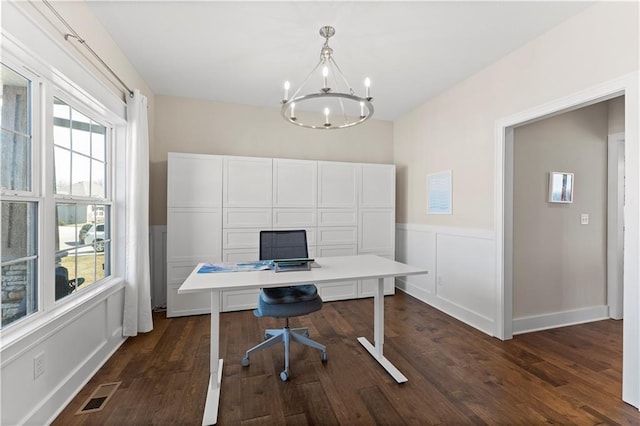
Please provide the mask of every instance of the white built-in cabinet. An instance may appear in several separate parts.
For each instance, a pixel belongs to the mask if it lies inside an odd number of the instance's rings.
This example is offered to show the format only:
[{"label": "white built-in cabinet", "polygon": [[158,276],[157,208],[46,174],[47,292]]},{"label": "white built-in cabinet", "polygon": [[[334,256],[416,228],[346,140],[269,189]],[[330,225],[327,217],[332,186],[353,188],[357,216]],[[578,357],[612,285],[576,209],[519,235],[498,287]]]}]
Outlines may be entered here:
[{"label": "white built-in cabinet", "polygon": [[217,156],[170,153],[168,161],[167,206],[167,298],[168,316],[180,316],[210,312],[210,299],[198,294],[177,295],[177,290],[196,265],[201,262],[220,262],[222,255],[222,229],[223,157]]},{"label": "white built-in cabinet", "polygon": [[[211,155],[168,153],[168,186],[167,255],[168,295],[167,316],[172,317],[210,312],[209,299],[196,295],[178,295],[177,290],[187,276],[199,262],[217,262],[232,263],[257,260],[259,256],[259,231],[271,229],[306,229],[310,257],[339,256],[372,253],[393,259],[395,236],[395,167],[391,165]],[[373,296],[377,280],[355,280],[318,285],[323,300],[328,301]],[[221,298],[221,310],[228,311],[256,308],[258,290],[224,291]],[[385,294],[394,294],[393,280],[386,279]]]}]

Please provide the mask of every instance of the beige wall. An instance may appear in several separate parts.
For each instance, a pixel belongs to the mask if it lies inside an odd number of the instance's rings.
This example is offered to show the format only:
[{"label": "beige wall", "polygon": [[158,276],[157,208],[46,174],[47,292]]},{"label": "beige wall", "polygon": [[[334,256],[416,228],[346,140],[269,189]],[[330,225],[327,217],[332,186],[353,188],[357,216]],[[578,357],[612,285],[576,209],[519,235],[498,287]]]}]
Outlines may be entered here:
[{"label": "beige wall", "polygon": [[[606,304],[607,149],[609,110],[607,101],[514,129],[514,189],[513,308],[513,319],[596,306]],[[548,203],[548,180],[550,171],[574,172],[574,202],[569,204]],[[581,225],[581,214],[589,214],[589,225]]]},{"label": "beige wall", "polygon": [[[490,229],[494,228],[495,178],[495,124],[497,120],[551,101],[634,71],[638,70],[638,3],[623,3],[601,2],[546,33],[470,78],[394,122],[394,161],[398,169],[397,198],[397,222]],[[426,215],[426,174],[450,169],[453,171],[453,215]]]},{"label": "beige wall", "polygon": [[280,116],[280,108],[263,108],[166,96],[156,96],[155,139],[150,151],[151,165],[150,214],[152,226],[166,224],[166,197],[167,153],[174,152],[322,160],[358,162],[393,163],[393,123],[386,121],[372,120],[353,128],[329,131],[300,128],[285,122]]}]

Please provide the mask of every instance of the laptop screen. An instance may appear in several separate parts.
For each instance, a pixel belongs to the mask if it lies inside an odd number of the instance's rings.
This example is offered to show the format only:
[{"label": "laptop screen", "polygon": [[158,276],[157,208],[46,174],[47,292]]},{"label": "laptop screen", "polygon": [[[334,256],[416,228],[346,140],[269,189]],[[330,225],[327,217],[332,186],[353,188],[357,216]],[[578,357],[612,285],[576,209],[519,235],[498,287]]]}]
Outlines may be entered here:
[{"label": "laptop screen", "polygon": [[306,235],[306,230],[281,230],[277,231],[260,231],[260,260],[288,259],[303,258],[308,258],[308,253]]}]

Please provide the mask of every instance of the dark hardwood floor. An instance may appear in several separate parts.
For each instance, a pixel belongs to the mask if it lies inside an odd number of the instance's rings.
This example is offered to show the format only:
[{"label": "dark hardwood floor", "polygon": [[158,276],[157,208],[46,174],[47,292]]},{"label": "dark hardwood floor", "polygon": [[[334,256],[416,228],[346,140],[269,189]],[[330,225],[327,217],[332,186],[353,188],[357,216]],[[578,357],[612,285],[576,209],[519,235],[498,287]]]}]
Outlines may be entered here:
[{"label": "dark hardwood floor", "polygon": [[[298,345],[292,346],[291,380],[282,383],[278,376],[283,367],[284,357],[281,344],[252,355],[250,367],[240,366],[244,351],[262,339],[264,328],[279,328],[283,321],[267,318],[256,318],[248,311],[222,314],[220,348],[224,363],[219,419],[219,425],[307,425],[365,425],[488,424],[511,425],[527,424],[640,425],[640,414],[637,409],[621,401],[622,322],[610,320],[517,336],[506,343],[490,337],[398,291],[395,296],[385,298],[386,334],[384,353],[410,380],[400,386],[372,359],[355,339],[362,335],[372,339],[373,299],[325,303],[323,309],[311,315],[292,319],[292,326],[309,326],[311,337],[328,345],[329,361],[323,365],[318,351]],[[160,313],[154,315],[154,331],[128,340],[57,418],[53,425],[200,425],[208,380],[209,344],[209,315],[167,319]],[[123,381],[102,412],[74,415],[98,384]]]}]

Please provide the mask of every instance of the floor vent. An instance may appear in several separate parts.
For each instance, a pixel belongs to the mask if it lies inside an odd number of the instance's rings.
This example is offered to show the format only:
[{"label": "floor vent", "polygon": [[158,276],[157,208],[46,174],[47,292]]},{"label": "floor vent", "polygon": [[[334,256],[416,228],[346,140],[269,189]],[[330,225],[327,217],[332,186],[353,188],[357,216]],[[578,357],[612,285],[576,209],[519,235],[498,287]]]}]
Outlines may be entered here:
[{"label": "floor vent", "polygon": [[81,409],[76,412],[76,414],[85,414],[99,411],[104,408],[119,386],[123,382],[114,382],[110,383],[100,384],[83,404]]}]

